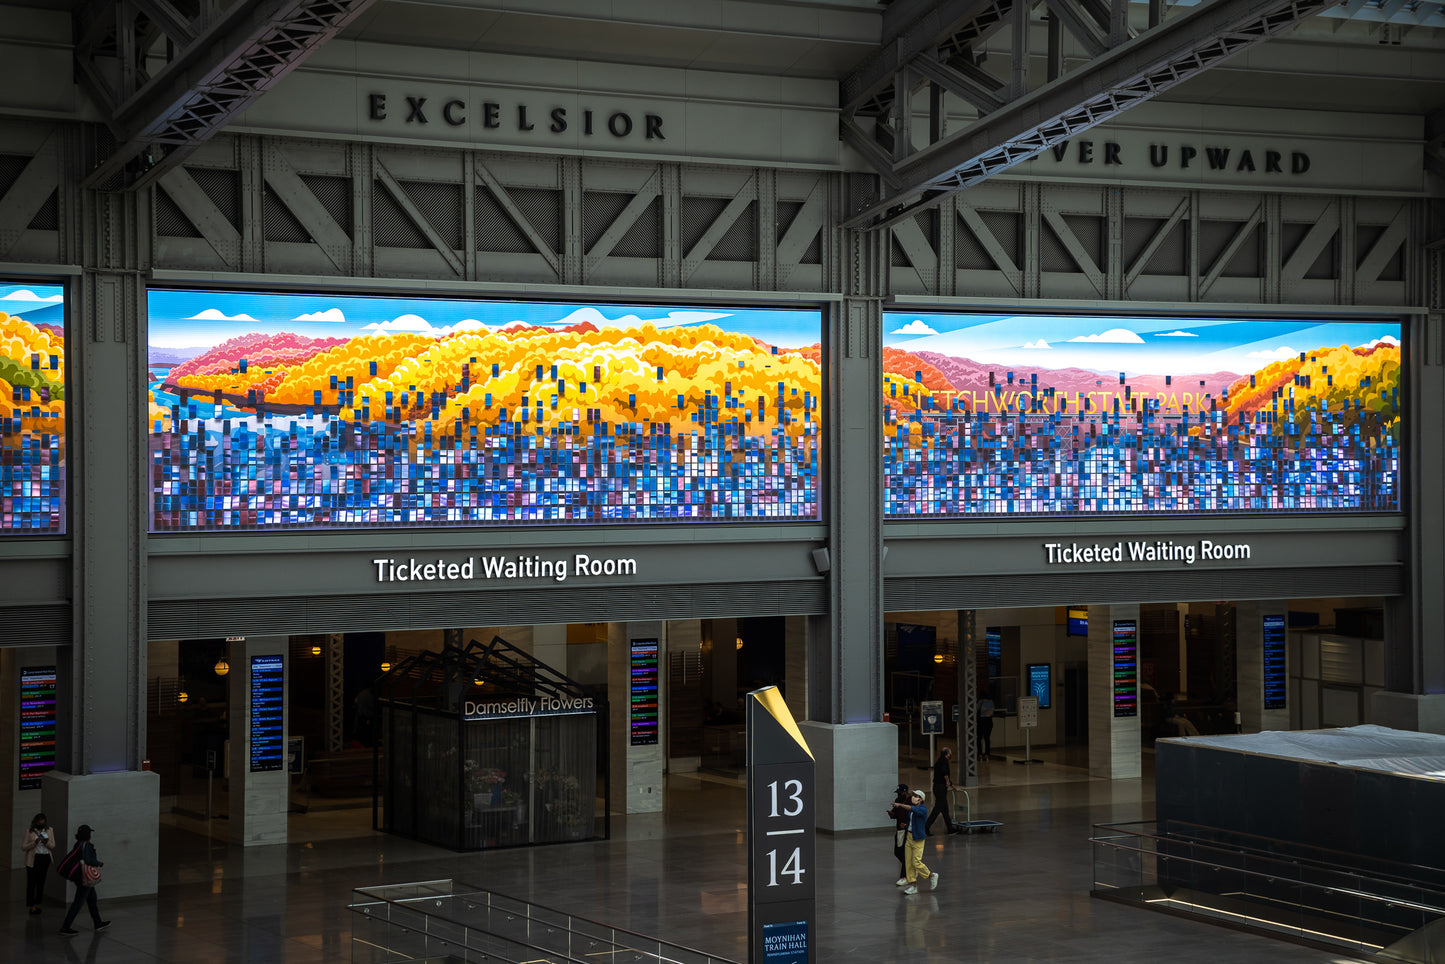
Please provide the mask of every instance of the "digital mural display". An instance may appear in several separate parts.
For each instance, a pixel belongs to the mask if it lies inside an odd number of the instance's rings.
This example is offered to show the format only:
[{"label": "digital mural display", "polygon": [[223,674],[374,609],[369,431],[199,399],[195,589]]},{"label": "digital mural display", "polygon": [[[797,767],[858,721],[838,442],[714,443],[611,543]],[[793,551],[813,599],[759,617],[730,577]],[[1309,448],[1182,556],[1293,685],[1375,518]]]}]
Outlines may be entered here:
[{"label": "digital mural display", "polygon": [[62,287],[51,285],[0,283],[0,535],[53,535],[65,532],[65,397],[65,301]]},{"label": "digital mural display", "polygon": [[885,514],[891,518],[1160,513],[1399,512],[1400,506],[1401,329],[1398,322],[887,313],[884,319],[884,434]]},{"label": "digital mural display", "polygon": [[233,531],[352,527],[814,520],[819,511],[821,313],[812,310],[425,300],[333,295],[152,290],[149,305],[151,531],[160,532]]}]

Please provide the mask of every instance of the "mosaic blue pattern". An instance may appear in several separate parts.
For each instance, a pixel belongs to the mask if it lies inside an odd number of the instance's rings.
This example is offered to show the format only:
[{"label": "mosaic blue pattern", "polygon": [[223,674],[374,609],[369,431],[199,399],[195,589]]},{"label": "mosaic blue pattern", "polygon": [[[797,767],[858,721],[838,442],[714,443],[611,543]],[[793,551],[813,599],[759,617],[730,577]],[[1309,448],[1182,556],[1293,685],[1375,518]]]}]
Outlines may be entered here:
[{"label": "mosaic blue pattern", "polygon": [[581,436],[577,422],[550,426],[544,435],[517,423],[481,434],[449,438],[414,458],[408,433],[321,416],[319,427],[288,428],[285,418],[256,430],[251,422],[214,416],[210,403],[178,408],[183,431],[153,446],[151,476],[155,490],[152,529],[162,531],[351,526],[460,526],[493,523],[668,521],[729,521],[817,516],[817,422],[810,420],[803,438],[749,436],[730,424],[714,424],[686,434],[673,434],[670,425],[620,424],[614,433]]},{"label": "mosaic blue pattern", "polygon": [[818,311],[601,306],[160,290],[151,292],[149,456],[153,532],[228,531],[353,527],[809,520],[819,517],[819,315]]},{"label": "mosaic blue pattern", "polygon": [[1185,513],[1400,512],[1400,326],[1396,323],[1208,319],[886,314],[885,318],[884,511],[889,518]]},{"label": "mosaic blue pattern", "polygon": [[0,535],[58,535],[66,532],[65,391],[64,293],[58,285],[0,284]]}]

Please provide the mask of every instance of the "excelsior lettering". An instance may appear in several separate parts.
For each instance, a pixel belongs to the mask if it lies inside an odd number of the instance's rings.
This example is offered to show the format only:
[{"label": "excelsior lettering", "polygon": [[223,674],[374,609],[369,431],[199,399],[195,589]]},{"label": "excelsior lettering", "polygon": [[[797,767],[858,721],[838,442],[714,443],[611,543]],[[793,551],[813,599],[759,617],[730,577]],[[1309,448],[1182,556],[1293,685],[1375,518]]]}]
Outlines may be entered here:
[{"label": "excelsior lettering", "polygon": [[[512,129],[519,133],[528,134],[542,131],[559,135],[570,129],[568,107],[548,106],[534,112],[532,104],[517,102],[505,111],[503,103],[487,100],[470,102],[464,97],[453,96],[443,100],[440,115],[443,122],[450,127],[464,127],[475,112],[481,129],[496,130],[504,127],[504,112],[513,118]],[[611,111],[599,114],[600,124],[594,124],[594,109],[583,109],[582,137],[605,136],[613,140],[634,139],[665,141],[664,118],[659,114],[648,112]],[[388,92],[369,92],[364,95],[366,119],[373,122],[398,122],[404,125],[427,125],[433,115],[429,115],[428,97],[405,94],[393,99],[406,103],[406,114],[399,115],[388,112]],[[547,123],[539,129],[536,119],[545,115]]]}]

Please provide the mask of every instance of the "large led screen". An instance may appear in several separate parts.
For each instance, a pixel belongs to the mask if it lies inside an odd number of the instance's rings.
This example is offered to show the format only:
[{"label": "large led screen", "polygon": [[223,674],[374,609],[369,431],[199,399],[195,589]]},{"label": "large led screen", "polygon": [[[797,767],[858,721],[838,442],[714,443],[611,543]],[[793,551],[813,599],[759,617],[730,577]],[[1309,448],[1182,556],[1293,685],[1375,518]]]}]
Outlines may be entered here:
[{"label": "large led screen", "polygon": [[57,286],[0,283],[0,536],[58,534],[65,532],[65,307],[63,290]]},{"label": "large led screen", "polygon": [[885,512],[888,517],[965,517],[1011,515],[1161,513],[1399,512],[1401,327],[1393,322],[888,313],[886,317],[883,369]]},{"label": "large led screen", "polygon": [[153,290],[149,304],[151,530],[157,532],[234,531],[311,528],[817,519],[821,317],[818,311],[430,300],[320,295]]}]

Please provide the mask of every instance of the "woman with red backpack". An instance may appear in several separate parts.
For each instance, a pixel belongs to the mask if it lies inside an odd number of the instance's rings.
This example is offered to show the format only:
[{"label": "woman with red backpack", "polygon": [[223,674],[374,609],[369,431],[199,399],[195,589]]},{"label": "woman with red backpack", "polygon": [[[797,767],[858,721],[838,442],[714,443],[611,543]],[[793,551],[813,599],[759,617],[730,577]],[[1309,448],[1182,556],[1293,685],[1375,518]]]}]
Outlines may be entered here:
[{"label": "woman with red backpack", "polygon": [[100,880],[99,868],[103,866],[103,862],[99,861],[94,847],[91,842],[92,828],[82,824],[75,833],[76,844],[57,866],[57,873],[76,884],[76,893],[60,931],[61,936],[75,936],[79,932],[71,927],[82,905],[87,905],[96,931],[102,930],[110,925],[110,921],[101,919],[95,889]]}]

